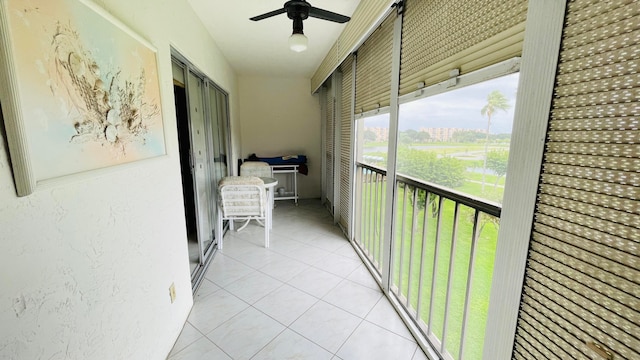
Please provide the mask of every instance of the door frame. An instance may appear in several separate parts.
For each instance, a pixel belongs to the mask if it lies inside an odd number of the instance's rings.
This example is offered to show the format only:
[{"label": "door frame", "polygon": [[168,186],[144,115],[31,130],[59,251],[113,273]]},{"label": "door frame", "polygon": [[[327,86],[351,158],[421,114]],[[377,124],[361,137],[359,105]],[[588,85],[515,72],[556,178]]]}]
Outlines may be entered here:
[{"label": "door frame", "polygon": [[[192,289],[195,294],[218,247],[218,241],[215,237],[217,223],[214,218],[216,202],[215,187],[211,182],[214,169],[210,166],[215,162],[213,148],[213,126],[219,126],[221,122],[212,123],[213,118],[217,118],[221,111],[213,115],[210,100],[211,96],[210,91],[216,91],[222,94],[224,98],[223,105],[226,109],[222,112],[224,127],[220,131],[225,143],[223,147],[227,171],[229,175],[229,167],[228,160],[231,146],[230,142],[229,93],[199,70],[185,57],[172,47],[171,52],[171,62],[177,64],[183,71],[186,99],[187,114],[190,149],[188,165],[192,174],[192,187],[194,196],[192,200],[195,205],[196,211],[197,236],[199,255],[199,263],[191,273]],[[193,151],[193,136],[191,122],[191,107],[189,103],[189,73],[202,80],[203,118],[205,131],[207,172],[206,176],[207,192],[211,200],[209,207],[209,219],[211,230],[211,243],[205,248],[203,244],[200,226],[197,216],[198,204],[197,186],[194,174],[195,159]],[[226,221],[223,226],[223,235],[228,227]]]}]

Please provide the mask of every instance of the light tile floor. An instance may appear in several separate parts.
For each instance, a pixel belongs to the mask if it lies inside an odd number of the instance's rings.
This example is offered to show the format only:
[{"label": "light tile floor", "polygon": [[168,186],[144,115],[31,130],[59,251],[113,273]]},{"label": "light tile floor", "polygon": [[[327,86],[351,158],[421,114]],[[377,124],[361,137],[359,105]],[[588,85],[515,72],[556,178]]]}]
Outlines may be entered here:
[{"label": "light tile floor", "polygon": [[332,218],[318,200],[308,200],[295,207],[292,202],[278,202],[274,214],[270,249],[263,248],[263,230],[253,223],[241,232],[228,232],[225,236],[224,250],[217,253],[194,299],[194,306],[181,334],[169,356],[169,360],[235,359],[280,359],[374,360],[378,359],[411,360],[427,359],[405,326],[338,227],[332,225]]}]

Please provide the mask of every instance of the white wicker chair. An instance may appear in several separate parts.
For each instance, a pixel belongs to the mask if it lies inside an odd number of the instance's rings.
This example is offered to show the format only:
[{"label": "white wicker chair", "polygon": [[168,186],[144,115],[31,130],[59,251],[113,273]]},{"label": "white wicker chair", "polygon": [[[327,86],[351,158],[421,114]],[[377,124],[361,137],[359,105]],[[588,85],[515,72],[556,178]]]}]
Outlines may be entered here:
[{"label": "white wicker chair", "polygon": [[245,176],[268,177],[273,177],[273,175],[271,167],[268,163],[260,161],[245,161],[241,164],[240,171],[240,175]]},{"label": "white wicker chair", "polygon": [[234,220],[247,220],[237,231],[241,230],[248,225],[250,220],[257,220],[264,228],[265,244],[265,248],[269,248],[269,227],[264,225],[268,223],[268,213],[267,208],[268,204],[263,181],[257,177],[253,176],[230,176],[222,179],[218,185],[218,215],[216,231],[216,238],[219,239],[218,245],[221,250],[223,247],[223,220],[229,220],[229,229],[234,230]]}]

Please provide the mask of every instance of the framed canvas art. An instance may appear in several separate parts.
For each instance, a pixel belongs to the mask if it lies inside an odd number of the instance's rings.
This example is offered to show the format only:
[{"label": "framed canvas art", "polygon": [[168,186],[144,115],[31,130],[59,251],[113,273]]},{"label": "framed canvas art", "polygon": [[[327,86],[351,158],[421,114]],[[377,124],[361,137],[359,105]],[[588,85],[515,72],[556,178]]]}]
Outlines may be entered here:
[{"label": "framed canvas art", "polygon": [[110,168],[166,154],[156,52],[151,45],[94,3],[83,0],[0,0],[0,97],[17,192],[19,196],[29,195],[39,186],[48,182]]}]

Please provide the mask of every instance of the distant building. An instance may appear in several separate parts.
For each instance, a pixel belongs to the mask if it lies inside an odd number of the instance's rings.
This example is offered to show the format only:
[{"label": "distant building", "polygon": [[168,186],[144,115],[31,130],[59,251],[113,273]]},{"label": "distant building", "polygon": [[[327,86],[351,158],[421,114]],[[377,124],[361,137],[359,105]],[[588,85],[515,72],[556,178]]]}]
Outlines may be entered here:
[{"label": "distant building", "polygon": [[374,132],[376,136],[376,140],[374,141],[388,141],[389,135],[389,130],[388,128],[378,127],[367,127],[363,130]]},{"label": "distant building", "polygon": [[453,134],[459,131],[472,131],[485,134],[487,130],[479,129],[452,128],[420,128],[419,131],[422,132],[427,132],[432,140],[433,141],[451,141]]}]

